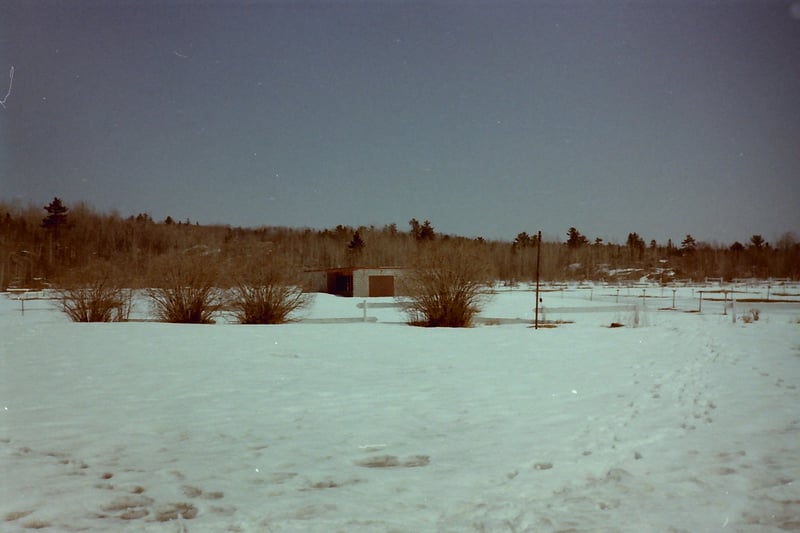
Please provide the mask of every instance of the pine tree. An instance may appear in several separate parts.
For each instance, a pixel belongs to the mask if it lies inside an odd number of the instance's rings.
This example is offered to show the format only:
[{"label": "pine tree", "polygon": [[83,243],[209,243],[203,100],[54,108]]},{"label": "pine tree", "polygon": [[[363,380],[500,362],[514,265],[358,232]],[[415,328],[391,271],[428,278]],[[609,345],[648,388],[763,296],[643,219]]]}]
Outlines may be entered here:
[{"label": "pine tree", "polygon": [[435,239],[435,232],[434,228],[429,220],[425,220],[421,225],[416,218],[412,218],[409,222],[411,229],[411,234],[417,242],[426,241],[431,241]]},{"label": "pine tree", "polygon": [[534,246],[535,242],[535,237],[531,237],[528,233],[523,231],[517,235],[515,239],[512,244],[512,251],[515,252],[520,249]]},{"label": "pine tree", "polygon": [[348,245],[348,248],[351,253],[357,254],[361,252],[365,246],[364,242],[360,235],[359,231],[356,230],[353,235],[352,239]]},{"label": "pine tree", "polygon": [[766,246],[766,244],[763,238],[759,233],[750,237],[750,247],[756,250],[760,250]]},{"label": "pine tree", "polygon": [[423,241],[427,240],[431,241],[435,239],[435,230],[429,220],[425,220],[422,225],[420,229],[420,233],[419,240]]},{"label": "pine tree", "polygon": [[420,230],[420,225],[419,221],[415,218],[413,218],[408,222],[411,227],[410,233],[415,240],[419,240]]},{"label": "pine tree", "polygon": [[637,258],[640,260],[642,259],[645,247],[645,243],[644,239],[639,236],[638,233],[634,232],[628,234],[626,245],[629,251],[631,259]]},{"label": "pine tree", "polygon": [[58,197],[54,197],[53,201],[43,208],[49,213],[42,221],[42,227],[46,229],[49,234],[48,261],[52,266],[54,257],[53,250],[55,244],[57,247],[60,236],[60,228],[67,223],[67,215],[69,210]]},{"label": "pine tree", "polygon": [[571,248],[577,248],[589,243],[588,238],[583,235],[574,227],[570,227],[567,234],[568,236],[567,245]]},{"label": "pine tree", "polygon": [[683,253],[693,253],[696,249],[696,242],[694,238],[688,233],[681,244],[681,249]]},{"label": "pine tree", "polygon": [[42,227],[54,233],[58,238],[59,228],[67,223],[67,215],[69,210],[58,197],[55,197],[51,203],[44,207],[48,214],[42,221]]}]

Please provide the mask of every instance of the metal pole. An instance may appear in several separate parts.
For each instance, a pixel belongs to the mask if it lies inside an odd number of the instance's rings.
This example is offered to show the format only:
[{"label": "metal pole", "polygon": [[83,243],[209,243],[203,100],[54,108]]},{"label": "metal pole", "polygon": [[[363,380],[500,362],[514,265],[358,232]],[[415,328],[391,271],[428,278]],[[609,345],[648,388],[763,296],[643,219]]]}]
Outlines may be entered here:
[{"label": "metal pole", "polygon": [[536,273],[536,291],[535,295],[536,299],[535,308],[535,323],[534,325],[535,329],[538,329],[538,324],[539,304],[540,300],[539,296],[540,284],[540,265],[541,239],[541,231],[538,231],[537,242],[537,250]]}]

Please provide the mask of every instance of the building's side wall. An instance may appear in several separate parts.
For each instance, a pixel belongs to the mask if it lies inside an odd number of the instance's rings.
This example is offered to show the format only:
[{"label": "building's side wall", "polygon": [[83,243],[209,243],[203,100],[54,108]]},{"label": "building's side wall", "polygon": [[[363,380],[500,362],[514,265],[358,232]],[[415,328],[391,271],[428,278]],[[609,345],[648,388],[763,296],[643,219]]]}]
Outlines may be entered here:
[{"label": "building's side wall", "polygon": [[369,297],[369,287],[368,282],[370,269],[358,269],[353,272],[353,297]]},{"label": "building's side wall", "polygon": [[317,292],[324,293],[328,291],[328,277],[326,271],[312,271],[305,274],[308,285],[308,290],[311,292]]},{"label": "building's side wall", "polygon": [[398,285],[398,279],[402,274],[402,269],[390,268],[378,268],[374,269],[358,269],[353,272],[353,297],[370,297],[369,289],[370,285],[369,280],[370,276],[391,276],[395,278],[394,288],[396,292]]}]

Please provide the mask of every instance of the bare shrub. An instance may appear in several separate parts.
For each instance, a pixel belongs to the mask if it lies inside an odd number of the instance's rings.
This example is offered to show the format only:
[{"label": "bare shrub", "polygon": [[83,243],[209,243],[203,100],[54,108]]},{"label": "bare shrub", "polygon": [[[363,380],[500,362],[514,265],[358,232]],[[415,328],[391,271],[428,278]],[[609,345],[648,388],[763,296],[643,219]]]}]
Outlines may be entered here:
[{"label": "bare shrub", "polygon": [[156,318],[161,322],[202,324],[213,323],[212,315],[221,309],[221,294],[216,285],[217,277],[217,270],[211,257],[207,255],[185,255],[164,260],[157,266],[160,282],[158,286],[147,289],[146,294],[150,298]]},{"label": "bare shrub", "polygon": [[429,327],[469,327],[474,317],[480,310],[481,303],[489,293],[490,269],[486,260],[468,251],[464,246],[441,244],[438,247],[424,250],[418,259],[416,265],[400,279],[401,292],[408,297],[404,301],[410,324]]},{"label": "bare shrub", "polygon": [[286,260],[276,257],[269,257],[236,276],[236,283],[232,290],[232,295],[228,304],[238,321],[243,324],[278,324],[290,321],[290,316],[294,311],[306,307],[310,301],[310,297],[302,289],[297,273]]},{"label": "bare shrub", "polygon": [[122,287],[109,266],[101,265],[81,272],[72,276],[71,280],[63,282],[64,286],[55,291],[59,308],[74,322],[110,322],[127,321],[130,315],[132,304],[131,291]]}]

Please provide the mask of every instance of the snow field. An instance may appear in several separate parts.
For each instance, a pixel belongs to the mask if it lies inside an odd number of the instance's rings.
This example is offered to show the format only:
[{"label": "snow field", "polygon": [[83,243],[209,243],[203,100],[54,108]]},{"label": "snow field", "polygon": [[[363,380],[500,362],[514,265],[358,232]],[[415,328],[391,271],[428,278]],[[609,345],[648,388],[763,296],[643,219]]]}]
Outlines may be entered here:
[{"label": "snow field", "polygon": [[[595,289],[591,302],[583,289],[543,295],[548,317],[575,322],[537,331],[517,323],[457,330],[402,326],[403,314],[391,306],[367,310],[377,323],[299,323],[279,326],[179,325],[139,322],[116,324],[73,324],[43,301],[29,301],[22,317],[18,302],[0,297],[0,531],[240,531],[745,531],[800,530],[800,307],[793,304],[746,304],[761,309],[760,321],[746,324],[722,314],[722,302],[704,302],[703,314],[657,310],[671,305],[671,299],[649,301],[640,310],[641,327],[607,328],[611,321],[630,322],[629,308],[612,309],[612,291]],[[533,318],[531,292],[512,291],[496,294],[483,311],[483,317]],[[358,300],[318,295],[303,316],[310,318],[361,317]],[[677,308],[690,311],[698,303],[685,288]]]}]

